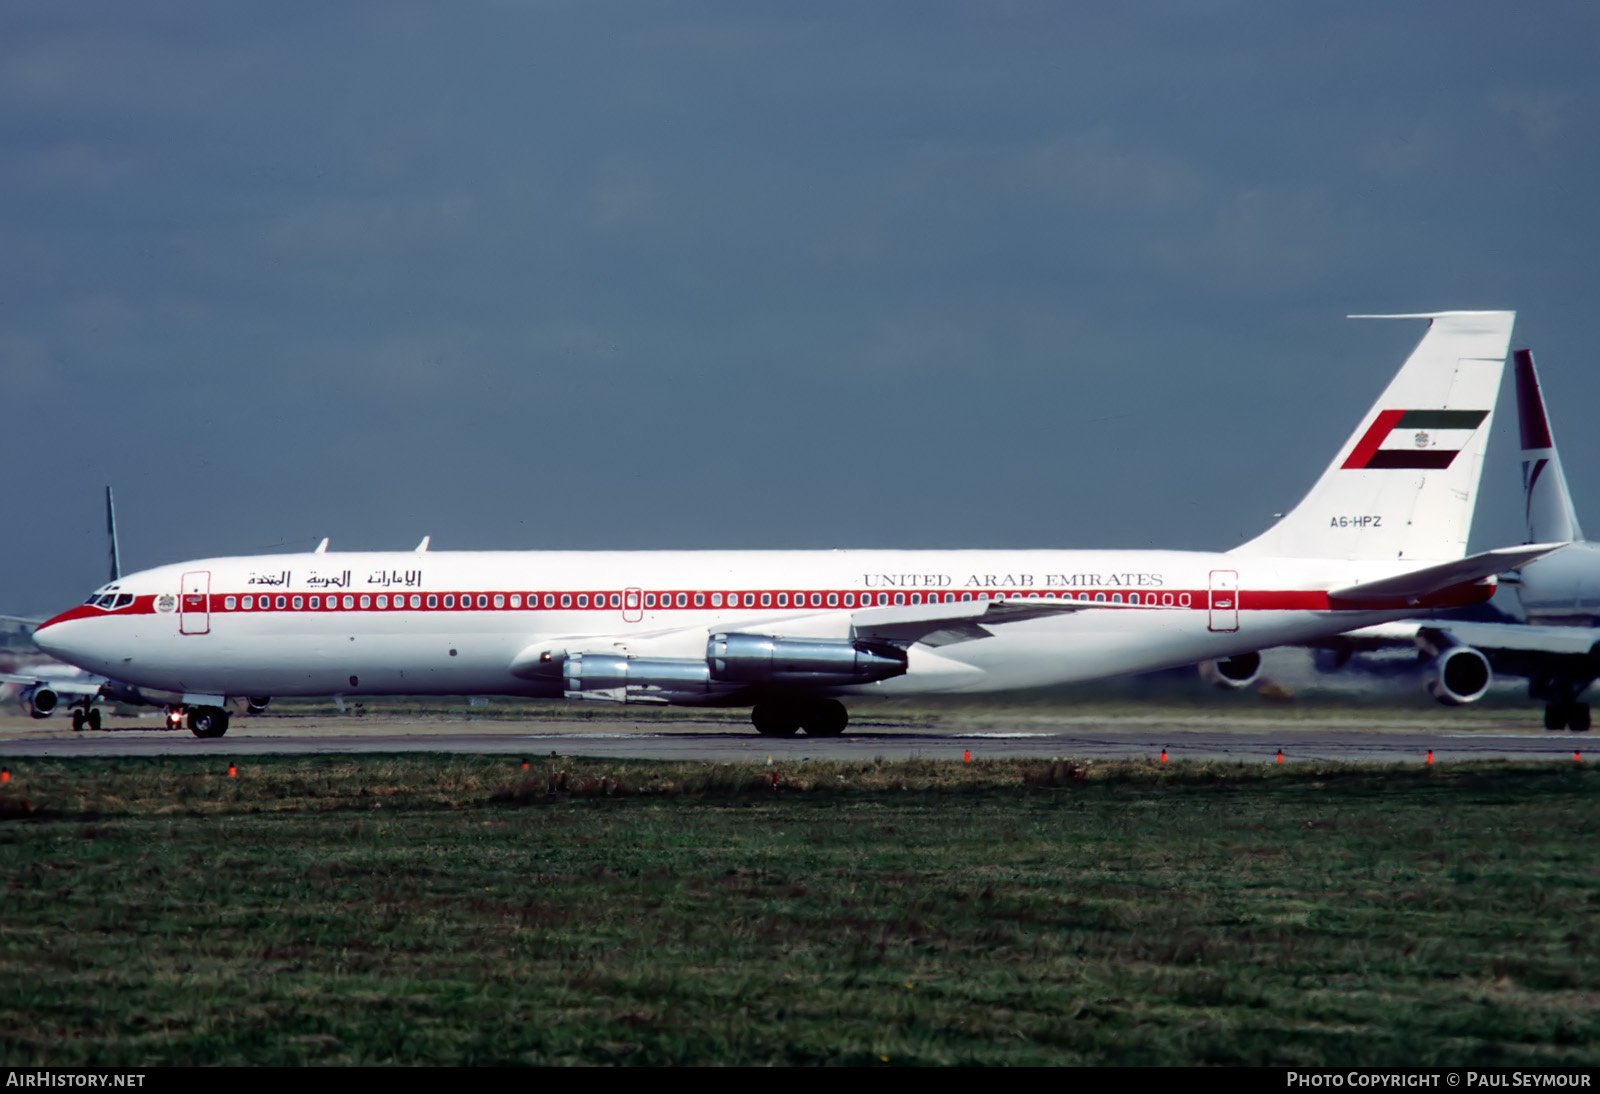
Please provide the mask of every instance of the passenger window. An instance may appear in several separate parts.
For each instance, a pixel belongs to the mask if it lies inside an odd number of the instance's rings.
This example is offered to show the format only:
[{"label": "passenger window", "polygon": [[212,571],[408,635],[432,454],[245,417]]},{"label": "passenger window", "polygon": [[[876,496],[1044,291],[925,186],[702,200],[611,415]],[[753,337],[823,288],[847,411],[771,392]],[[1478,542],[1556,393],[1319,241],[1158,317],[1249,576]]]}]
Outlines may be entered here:
[{"label": "passenger window", "polygon": [[548,593],[544,595],[544,606],[547,608],[552,608],[555,604],[555,595]]},{"label": "passenger window", "polygon": [[917,593],[913,593],[911,596],[911,604],[920,604],[922,600],[921,594]]},{"label": "passenger window", "polygon": [[455,598],[453,594],[446,594],[443,599],[443,606],[447,609],[454,608],[455,604]]},{"label": "passenger window", "polygon": [[780,607],[788,607],[788,594],[785,592],[779,592],[777,600],[777,605]]},{"label": "passenger window", "polygon": [[359,599],[359,606],[363,609],[368,609],[371,605],[371,599],[368,595],[362,594]]},{"label": "passenger window", "polygon": [[1130,593],[1128,597],[1129,604],[1136,604],[1140,603],[1140,595],[1137,593]]},{"label": "passenger window", "polygon": [[510,608],[521,608],[521,598],[520,594],[511,594],[509,601]]},{"label": "passenger window", "polygon": [[477,594],[477,607],[481,609],[488,607],[488,598],[486,594]]},{"label": "passenger window", "polygon": [[611,607],[616,608],[621,606],[621,596],[617,593],[611,593],[609,596],[609,602]]},{"label": "passenger window", "polygon": [[888,601],[888,594],[880,592],[877,596],[877,603],[880,605],[887,605]]},{"label": "passenger window", "polygon": [[761,606],[766,607],[771,606],[771,594],[767,592],[760,593]]},{"label": "passenger window", "polygon": [[[503,594],[495,594],[493,597],[493,605],[496,609],[505,607],[505,599]],[[482,597],[480,597],[480,607],[481,606]]]},{"label": "passenger window", "polygon": [[838,594],[835,592],[831,592],[827,594],[827,603],[829,607],[834,607],[838,606],[839,600]]},{"label": "passenger window", "polygon": [[711,607],[722,607],[722,593],[711,593]]},{"label": "passenger window", "polygon": [[655,608],[655,593],[645,593],[645,608]]},{"label": "passenger window", "polygon": [[250,595],[247,595],[242,598],[242,607],[247,610],[254,608],[254,597]]},{"label": "passenger window", "polygon": [[1113,593],[1111,599],[1113,603],[1122,603],[1123,599],[1121,593]]},{"label": "passenger window", "polygon": [[705,594],[701,592],[696,592],[694,595],[694,605],[697,607],[703,607],[705,603]]},{"label": "passenger window", "polygon": [[943,598],[945,603],[951,603],[955,602],[955,594],[950,592],[946,592]]},{"label": "passenger window", "polygon": [[379,594],[376,599],[376,604],[377,608],[384,609],[388,608],[388,599],[387,595]]},{"label": "passenger window", "polygon": [[688,598],[687,593],[680,592],[676,594],[675,601],[677,607],[682,608],[688,606]]},{"label": "passenger window", "polygon": [[224,604],[225,610],[234,610],[237,602],[235,597],[230,595],[224,598]]},{"label": "passenger window", "polygon": [[354,598],[350,595],[347,594],[343,596],[342,603],[342,607],[345,609],[350,609],[354,607]]},{"label": "passenger window", "polygon": [[304,603],[303,597],[297,595],[292,598],[292,607],[297,610],[301,609],[303,607]]},{"label": "passenger window", "polygon": [[320,596],[311,596],[309,599],[309,607],[312,609],[320,609]]},{"label": "passenger window", "polygon": [[1189,593],[1181,593],[1179,596],[1179,605],[1183,607],[1189,607],[1191,604],[1191,597]]},{"label": "passenger window", "polygon": [[972,600],[972,594],[969,592],[965,592],[961,594],[961,601],[968,602]]},{"label": "passenger window", "polygon": [[1173,595],[1170,593],[1164,593],[1162,596],[1162,602],[1163,606],[1171,606],[1173,603]]},{"label": "passenger window", "polygon": [[572,598],[571,594],[562,594],[560,600],[561,607],[566,608],[572,606]]},{"label": "passenger window", "polygon": [[844,596],[844,607],[854,607],[855,595],[852,593],[846,593]]},{"label": "passenger window", "polygon": [[897,605],[903,605],[905,602],[905,594],[897,592],[894,596],[894,603]]},{"label": "passenger window", "polygon": [[409,598],[409,606],[414,609],[421,607],[421,597],[417,594],[411,594]]},{"label": "passenger window", "polygon": [[1098,592],[1094,594],[1094,600],[1097,602],[1104,602],[1106,598],[1105,594],[1102,592]]},{"label": "passenger window", "polygon": [[437,594],[428,594],[426,601],[427,607],[431,609],[436,609],[438,606],[438,598]]}]

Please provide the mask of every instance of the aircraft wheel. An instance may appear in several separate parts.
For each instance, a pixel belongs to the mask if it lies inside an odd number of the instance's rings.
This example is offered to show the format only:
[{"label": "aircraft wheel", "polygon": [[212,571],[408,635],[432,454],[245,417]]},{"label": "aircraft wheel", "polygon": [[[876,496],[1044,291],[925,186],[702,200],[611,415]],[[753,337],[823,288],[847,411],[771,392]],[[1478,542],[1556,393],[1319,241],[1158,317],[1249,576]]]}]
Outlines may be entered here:
[{"label": "aircraft wheel", "polygon": [[226,711],[213,707],[199,707],[191,709],[188,715],[188,726],[194,735],[201,738],[220,738],[226,733],[230,719]]},{"label": "aircraft wheel", "polygon": [[1558,731],[1565,728],[1568,717],[1565,703],[1550,703],[1545,707],[1544,716],[1544,725],[1547,730]]},{"label": "aircraft wheel", "polygon": [[1568,728],[1574,732],[1588,732],[1591,727],[1591,715],[1589,703],[1574,703],[1569,706],[1567,721]]},{"label": "aircraft wheel", "polygon": [[101,730],[102,726],[102,717],[100,709],[96,708],[89,711],[85,723],[88,729],[95,731]]},{"label": "aircraft wheel", "polygon": [[251,714],[261,714],[266,710],[271,698],[265,695],[260,697],[250,697],[247,701],[247,711]]},{"label": "aircraft wheel", "polygon": [[86,719],[85,713],[79,709],[74,709],[71,718],[73,730],[80,733],[84,728]]},{"label": "aircraft wheel", "polygon": [[808,705],[801,718],[801,723],[809,736],[820,737],[833,737],[842,734],[848,724],[848,713],[843,704],[837,700],[825,699]]},{"label": "aircraft wheel", "polygon": [[758,703],[753,707],[751,720],[759,735],[780,737],[794,735],[800,727],[800,718],[797,711],[789,705],[770,701]]}]

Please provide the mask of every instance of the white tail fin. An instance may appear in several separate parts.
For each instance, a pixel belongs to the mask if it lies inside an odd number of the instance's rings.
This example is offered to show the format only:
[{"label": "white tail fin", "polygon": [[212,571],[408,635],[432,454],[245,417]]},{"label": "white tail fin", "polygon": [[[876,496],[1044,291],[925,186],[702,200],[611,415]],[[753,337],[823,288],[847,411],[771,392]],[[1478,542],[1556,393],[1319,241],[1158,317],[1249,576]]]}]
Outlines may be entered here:
[{"label": "white tail fin", "polygon": [[1531,351],[1518,349],[1513,356],[1518,402],[1528,537],[1529,543],[1568,542],[1583,538],[1548,420]]},{"label": "white tail fin", "polygon": [[1464,556],[1487,440],[1515,314],[1511,310],[1354,318],[1425,318],[1431,320],[1427,333],[1308,495],[1276,525],[1232,552],[1247,555],[1375,560],[1446,561]]}]

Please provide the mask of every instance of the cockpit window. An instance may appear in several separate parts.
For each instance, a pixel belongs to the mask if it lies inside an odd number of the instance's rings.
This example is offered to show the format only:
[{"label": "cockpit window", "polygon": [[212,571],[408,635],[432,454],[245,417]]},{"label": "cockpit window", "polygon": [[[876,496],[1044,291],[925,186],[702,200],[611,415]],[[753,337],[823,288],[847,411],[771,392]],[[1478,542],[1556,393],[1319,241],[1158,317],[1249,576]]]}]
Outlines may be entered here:
[{"label": "cockpit window", "polygon": [[121,609],[133,603],[134,598],[132,594],[123,593],[117,595],[113,607]]}]

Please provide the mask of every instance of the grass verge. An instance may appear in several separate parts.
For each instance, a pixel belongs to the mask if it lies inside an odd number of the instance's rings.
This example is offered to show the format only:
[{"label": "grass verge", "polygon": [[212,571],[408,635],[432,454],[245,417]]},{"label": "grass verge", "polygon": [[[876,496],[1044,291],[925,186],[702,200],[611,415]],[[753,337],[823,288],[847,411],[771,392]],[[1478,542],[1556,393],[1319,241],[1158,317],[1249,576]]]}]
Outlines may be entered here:
[{"label": "grass verge", "polygon": [[250,758],[232,779],[216,760],[40,760],[16,765],[0,796],[0,1054],[7,1064],[302,1063],[955,1063],[1594,1064],[1600,1061],[1600,959],[1591,933],[1600,907],[1596,775],[1586,768],[1484,764],[1432,769],[1202,763],[814,763],[782,767],[538,759],[525,771],[503,758]]}]

